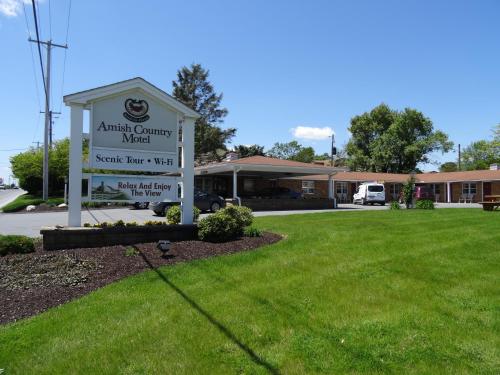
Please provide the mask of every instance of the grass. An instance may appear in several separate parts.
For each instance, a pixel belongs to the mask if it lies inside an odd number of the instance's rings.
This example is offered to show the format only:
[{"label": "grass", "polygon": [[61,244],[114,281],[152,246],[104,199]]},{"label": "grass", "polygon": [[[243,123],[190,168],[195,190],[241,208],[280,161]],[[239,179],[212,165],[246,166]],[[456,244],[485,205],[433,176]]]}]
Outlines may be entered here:
[{"label": "grass", "polygon": [[2,211],[7,213],[12,212],[16,212],[24,209],[30,205],[38,205],[42,203],[46,203],[49,205],[58,205],[64,202],[64,198],[56,197],[50,198],[45,202],[41,197],[37,197],[29,194],[25,194],[16,198],[15,200],[0,208]]},{"label": "grass", "polygon": [[306,374],[316,373],[461,374],[469,373],[498,374],[500,370],[500,231],[500,213],[471,209],[442,209],[432,211],[414,210],[329,213],[258,218],[256,228],[284,233],[286,240],[258,250],[167,267],[133,276],[30,319],[0,327],[0,366],[6,373],[71,374],[125,374],[168,373],[178,374],[271,373]]}]

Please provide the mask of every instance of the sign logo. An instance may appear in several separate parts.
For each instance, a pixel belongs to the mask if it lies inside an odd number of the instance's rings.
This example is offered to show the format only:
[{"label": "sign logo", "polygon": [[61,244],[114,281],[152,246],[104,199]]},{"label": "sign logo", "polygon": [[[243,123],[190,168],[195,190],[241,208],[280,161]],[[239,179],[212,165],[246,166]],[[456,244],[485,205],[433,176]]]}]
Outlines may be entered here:
[{"label": "sign logo", "polygon": [[123,116],[127,119],[133,122],[140,123],[148,120],[151,117],[147,113],[149,109],[148,103],[144,100],[138,100],[129,98],[126,99],[124,104],[126,112],[123,113]]}]

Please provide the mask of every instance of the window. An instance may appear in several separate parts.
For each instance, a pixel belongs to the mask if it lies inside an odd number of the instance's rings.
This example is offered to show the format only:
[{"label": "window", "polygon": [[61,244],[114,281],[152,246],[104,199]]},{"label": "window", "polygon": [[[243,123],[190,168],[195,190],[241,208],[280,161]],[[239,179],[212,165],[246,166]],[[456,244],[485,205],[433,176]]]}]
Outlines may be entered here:
[{"label": "window", "polygon": [[347,194],[347,182],[337,182],[335,186],[336,186],[336,194],[339,195],[343,194]]},{"label": "window", "polygon": [[244,179],[243,188],[244,192],[254,192],[255,190],[255,180],[253,179]]},{"label": "window", "polygon": [[440,184],[433,184],[431,185],[433,193],[436,195],[436,194],[440,194]]},{"label": "window", "polygon": [[399,196],[401,189],[401,184],[391,184],[390,187],[390,192],[392,196]]},{"label": "window", "polygon": [[380,185],[369,185],[368,187],[368,191],[371,192],[383,192],[384,190],[384,186]]},{"label": "window", "polygon": [[315,185],[314,181],[302,181],[302,192],[305,194],[314,194]]},{"label": "window", "polygon": [[476,189],[477,191],[476,184],[477,183],[463,183],[462,186],[462,194],[476,194]]}]

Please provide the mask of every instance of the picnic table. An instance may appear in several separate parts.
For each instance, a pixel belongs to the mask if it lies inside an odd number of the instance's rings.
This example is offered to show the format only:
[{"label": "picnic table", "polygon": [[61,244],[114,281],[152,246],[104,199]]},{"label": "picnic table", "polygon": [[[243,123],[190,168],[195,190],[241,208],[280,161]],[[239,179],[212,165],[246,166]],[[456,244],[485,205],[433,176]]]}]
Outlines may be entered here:
[{"label": "picnic table", "polygon": [[484,197],[484,201],[479,203],[483,205],[483,210],[490,211],[497,210],[500,206],[500,195],[485,195]]}]

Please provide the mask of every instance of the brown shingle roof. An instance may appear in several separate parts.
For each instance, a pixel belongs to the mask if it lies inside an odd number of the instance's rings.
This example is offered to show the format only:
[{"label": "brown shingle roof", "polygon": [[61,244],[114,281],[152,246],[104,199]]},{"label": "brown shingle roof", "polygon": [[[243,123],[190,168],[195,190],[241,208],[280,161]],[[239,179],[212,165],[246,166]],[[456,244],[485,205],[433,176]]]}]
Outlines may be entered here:
[{"label": "brown shingle roof", "polygon": [[[415,175],[417,183],[439,183],[450,182],[473,181],[489,181],[500,180],[500,170],[478,170],[474,171],[449,172],[431,173],[423,173]],[[399,183],[404,183],[410,178],[410,174],[396,174],[384,173],[362,172],[339,172],[333,176],[333,179],[337,181],[349,181],[358,182],[373,181]],[[328,175],[313,175],[302,178],[300,177],[294,177],[295,179],[320,180],[328,180]]]},{"label": "brown shingle roof", "polygon": [[485,181],[500,180],[500,170],[476,170],[472,171],[449,172],[431,173],[427,173],[417,174],[416,179],[417,177],[418,182],[433,183],[445,182],[464,181]]},{"label": "brown shingle roof", "polygon": [[242,158],[227,162],[231,164],[242,164],[265,165],[285,166],[292,167],[300,167],[313,168],[324,169],[324,166],[310,163],[306,163],[288,160],[274,158],[262,156],[252,156],[250,157]]}]

